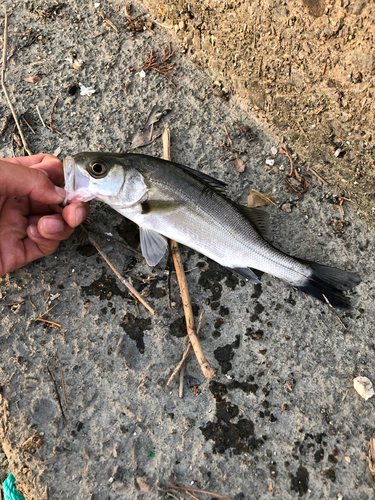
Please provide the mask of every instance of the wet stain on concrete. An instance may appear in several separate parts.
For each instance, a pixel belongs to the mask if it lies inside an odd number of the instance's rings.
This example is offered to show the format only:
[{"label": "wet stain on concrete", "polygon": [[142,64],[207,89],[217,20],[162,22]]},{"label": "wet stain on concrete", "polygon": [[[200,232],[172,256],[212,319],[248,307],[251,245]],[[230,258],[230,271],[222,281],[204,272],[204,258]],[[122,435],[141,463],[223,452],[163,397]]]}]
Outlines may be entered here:
[{"label": "wet stain on concrete", "polygon": [[139,234],[139,226],[128,219],[124,218],[120,224],[116,226],[116,230],[123,240],[130,246],[135,249],[139,246],[140,241]]},{"label": "wet stain on concrete", "polygon": [[120,290],[117,285],[115,277],[111,275],[107,275],[105,270],[103,267],[101,277],[93,282],[87,286],[81,286],[81,290],[84,295],[89,296],[95,296],[102,300],[110,299],[113,295],[117,295],[123,298],[128,296],[127,292]]},{"label": "wet stain on concrete", "polygon": [[263,338],[264,331],[262,330],[253,331],[251,328],[248,328],[245,334],[245,336],[249,337],[253,340],[259,341],[260,340]]},{"label": "wet stain on concrete", "polygon": [[336,478],[336,472],[334,467],[331,467],[331,468],[324,471],[323,471],[322,475],[327,478],[331,480],[333,482],[335,482]]},{"label": "wet stain on concrete", "polygon": [[214,453],[223,453],[228,449],[232,449],[233,453],[236,454],[257,450],[263,440],[255,438],[254,424],[250,419],[240,418],[235,424],[230,421],[239,415],[239,410],[237,405],[233,405],[225,399],[228,391],[226,385],[215,381],[210,381],[210,389],[216,401],[216,422],[208,422],[206,426],[200,428],[206,440],[214,440],[214,445],[213,449]]},{"label": "wet stain on concrete", "polygon": [[185,317],[180,317],[171,323],[169,327],[170,333],[172,335],[178,338],[184,337],[187,335],[186,322]]},{"label": "wet stain on concrete", "polygon": [[222,286],[220,283],[225,277],[230,278],[231,273],[215,262],[210,260],[208,264],[209,268],[201,272],[198,282],[198,284],[204,288],[204,290],[210,290],[212,295],[210,296],[212,302],[216,302],[220,300],[222,293]]},{"label": "wet stain on concrete", "polygon": [[319,448],[315,453],[314,455],[314,459],[316,463],[320,462],[324,457],[324,450],[323,448]]},{"label": "wet stain on concrete", "polygon": [[300,465],[298,469],[297,470],[296,475],[290,474],[291,476],[291,489],[296,492],[301,496],[306,493],[308,492],[309,478],[309,474],[307,469],[301,465]]},{"label": "wet stain on concrete", "polygon": [[236,340],[232,344],[228,344],[224,346],[219,347],[214,351],[214,355],[221,367],[222,373],[225,374],[232,369],[232,364],[229,362],[234,358],[234,353],[233,349],[238,349],[240,341],[240,336],[236,334]]},{"label": "wet stain on concrete", "polygon": [[97,252],[93,245],[89,244],[84,244],[86,245],[78,245],[76,248],[77,252],[86,257],[90,257],[96,254]]},{"label": "wet stain on concrete", "polygon": [[124,320],[120,325],[130,338],[135,341],[140,353],[143,354],[145,349],[144,340],[144,331],[151,329],[151,318],[143,318],[137,317],[130,313],[124,316]]},{"label": "wet stain on concrete", "polygon": [[258,302],[257,302],[254,308],[254,312],[251,316],[250,318],[250,322],[261,321],[259,317],[259,316],[264,310],[264,306]]}]

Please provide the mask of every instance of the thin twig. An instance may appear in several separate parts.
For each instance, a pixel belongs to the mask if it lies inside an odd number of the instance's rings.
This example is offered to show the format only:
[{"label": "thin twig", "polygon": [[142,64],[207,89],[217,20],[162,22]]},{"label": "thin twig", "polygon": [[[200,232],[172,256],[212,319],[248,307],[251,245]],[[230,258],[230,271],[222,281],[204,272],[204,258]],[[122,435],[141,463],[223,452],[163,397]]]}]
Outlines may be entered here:
[{"label": "thin twig", "polygon": [[69,407],[68,406],[66,394],[65,390],[65,386],[63,374],[62,367],[60,366],[61,379],[62,383],[63,394],[65,403],[65,408]]},{"label": "thin twig", "polygon": [[197,489],[195,488],[183,487],[175,485],[168,484],[167,487],[168,488],[176,489],[181,490],[186,492],[191,491],[198,493],[201,493],[214,496],[214,497],[219,498],[226,500],[231,500],[230,498],[222,495],[205,490]]},{"label": "thin twig", "polygon": [[178,248],[178,244],[172,239],[170,243],[171,245],[172,255],[180,288],[181,295],[185,316],[187,329],[190,340],[198,361],[201,367],[202,371],[206,378],[215,378],[215,371],[210,365],[204,353],[199,340],[196,334],[194,322],[194,318],[187,283],[180,254]]},{"label": "thin twig", "polygon": [[324,294],[322,294],[329,307],[336,317],[340,324],[348,333],[352,334],[352,333],[343,322],[331,304],[328,299]]},{"label": "thin twig", "polygon": [[98,13],[104,22],[108,25],[113,29],[115,30],[118,35],[119,31],[117,27],[108,19],[104,16],[104,13],[100,10],[98,8]]},{"label": "thin twig", "polygon": [[229,134],[227,129],[225,125],[224,126],[225,130],[230,146],[232,146],[232,141]]},{"label": "thin twig", "polygon": [[169,72],[178,68],[172,63],[166,64],[172,57],[176,50],[176,49],[172,51],[170,42],[169,41],[168,52],[165,48],[163,51],[163,59],[160,61],[158,61],[158,56],[154,54],[152,49],[149,57],[148,55],[147,61],[139,68],[130,68],[131,70],[138,71],[154,70],[161,73],[175,88],[177,90],[176,86],[170,78],[175,74]]},{"label": "thin twig", "polygon": [[154,316],[155,312],[147,303],[138,293],[129,282],[122,277],[109,260],[103,252],[92,238],[91,236],[81,223],[80,228],[85,234],[88,238],[90,242],[96,249],[121,282],[127,287],[131,294],[135,296]]},{"label": "thin twig", "polygon": [[39,109],[37,105],[36,104],[36,109],[38,113],[40,119],[43,126],[44,127],[46,128],[45,122],[44,122]]},{"label": "thin twig", "polygon": [[308,166],[308,170],[315,176],[324,184],[322,185],[328,186],[328,182],[323,179],[313,168],[309,167]]},{"label": "thin twig", "polygon": [[41,318],[37,318],[36,321],[41,321],[48,324],[57,329],[61,328],[61,324],[48,320]]},{"label": "thin twig", "polygon": [[30,296],[28,296],[28,299],[34,310],[36,309],[36,307],[32,302]]},{"label": "thin twig", "polygon": [[162,136],[163,148],[163,155],[164,159],[169,161],[171,160],[170,147],[170,128],[168,127],[166,127],[163,132]]},{"label": "thin twig", "polygon": [[261,56],[258,67],[258,78],[260,78],[262,64],[263,58],[263,56]]},{"label": "thin twig", "polygon": [[180,377],[179,394],[179,398],[182,399],[183,397],[183,388],[184,382],[185,366],[183,363],[180,370]]},{"label": "thin twig", "polygon": [[55,108],[59,99],[60,98],[56,97],[53,103],[50,115],[50,120],[49,127],[48,127],[52,133],[58,133],[60,136],[61,134],[61,132],[57,131],[59,130],[54,129],[53,125],[52,125]]},{"label": "thin twig", "polygon": [[22,118],[33,134],[35,135],[35,132],[24,116],[22,116]]},{"label": "thin twig", "polygon": [[40,316],[39,317],[38,319],[42,318],[44,316],[58,305],[57,303],[50,308],[44,313]]},{"label": "thin twig", "polygon": [[22,130],[10,99],[6,88],[5,81],[6,68],[7,56],[8,28],[8,18],[6,13],[5,15],[4,37],[3,46],[3,56],[1,76],[1,83],[3,90],[5,96],[9,107],[11,111],[21,138],[23,146],[25,150],[28,155],[32,155],[32,153],[29,149]]},{"label": "thin twig", "polygon": [[167,491],[166,494],[169,495],[167,496],[176,500],[180,500],[180,499],[171,493]]},{"label": "thin twig", "polygon": [[[166,385],[169,387],[173,379],[180,369],[190,352],[192,348],[192,346],[190,342],[181,360],[176,367],[173,372],[168,381]],[[197,336],[199,333],[202,319],[205,312],[203,308],[199,319],[197,330]]]},{"label": "thin twig", "polygon": [[55,392],[60,410],[61,412],[64,424],[64,425],[66,424],[66,420],[64,412],[62,406],[60,398],[58,391],[56,382],[47,364],[47,371],[53,383]]}]

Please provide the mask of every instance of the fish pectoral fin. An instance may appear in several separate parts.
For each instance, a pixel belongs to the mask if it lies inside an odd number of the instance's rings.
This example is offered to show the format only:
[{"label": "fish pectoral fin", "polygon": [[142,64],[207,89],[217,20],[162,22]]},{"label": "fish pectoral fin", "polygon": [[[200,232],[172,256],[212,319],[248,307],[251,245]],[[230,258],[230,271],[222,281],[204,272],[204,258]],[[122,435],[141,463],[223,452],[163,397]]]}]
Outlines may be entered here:
[{"label": "fish pectoral fin", "polygon": [[236,272],[242,276],[247,279],[251,282],[255,284],[260,284],[261,282],[252,270],[248,268],[232,268],[234,269],[228,268]]},{"label": "fish pectoral fin", "polygon": [[174,201],[152,200],[142,202],[141,207],[143,216],[151,213],[156,214],[156,213],[160,214],[164,214],[172,212],[182,207],[182,203]]},{"label": "fish pectoral fin", "polygon": [[142,253],[146,260],[149,266],[153,266],[157,265],[164,255],[168,245],[167,239],[163,236],[156,232],[146,228],[140,227],[140,235],[141,247]]},{"label": "fish pectoral fin", "polygon": [[254,227],[262,237],[267,238],[269,235],[269,214],[261,210],[254,208],[247,207],[239,204],[235,204],[237,209],[251,222]]}]

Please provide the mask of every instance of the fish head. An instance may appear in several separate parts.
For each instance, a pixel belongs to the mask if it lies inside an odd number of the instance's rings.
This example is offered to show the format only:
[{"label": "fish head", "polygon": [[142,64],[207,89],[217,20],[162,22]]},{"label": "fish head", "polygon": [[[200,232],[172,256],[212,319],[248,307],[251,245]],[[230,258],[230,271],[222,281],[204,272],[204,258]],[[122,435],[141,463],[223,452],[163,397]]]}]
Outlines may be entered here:
[{"label": "fish head", "polygon": [[90,152],[84,152],[71,156],[64,156],[63,165],[64,170],[65,188],[67,195],[64,205],[81,201],[89,201],[94,199],[98,199],[110,204],[109,200],[118,198],[125,180],[125,173],[123,165],[118,164],[118,161],[110,155]]}]

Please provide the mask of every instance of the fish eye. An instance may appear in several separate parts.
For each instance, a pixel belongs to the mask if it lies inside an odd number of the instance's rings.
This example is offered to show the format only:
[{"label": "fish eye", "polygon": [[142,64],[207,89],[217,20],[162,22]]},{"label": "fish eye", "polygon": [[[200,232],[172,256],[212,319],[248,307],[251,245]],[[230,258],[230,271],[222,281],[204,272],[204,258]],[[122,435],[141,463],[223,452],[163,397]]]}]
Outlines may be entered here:
[{"label": "fish eye", "polygon": [[107,171],[107,168],[105,164],[101,162],[95,161],[94,160],[89,166],[88,170],[90,175],[91,175],[95,178],[100,178],[106,175]]}]

